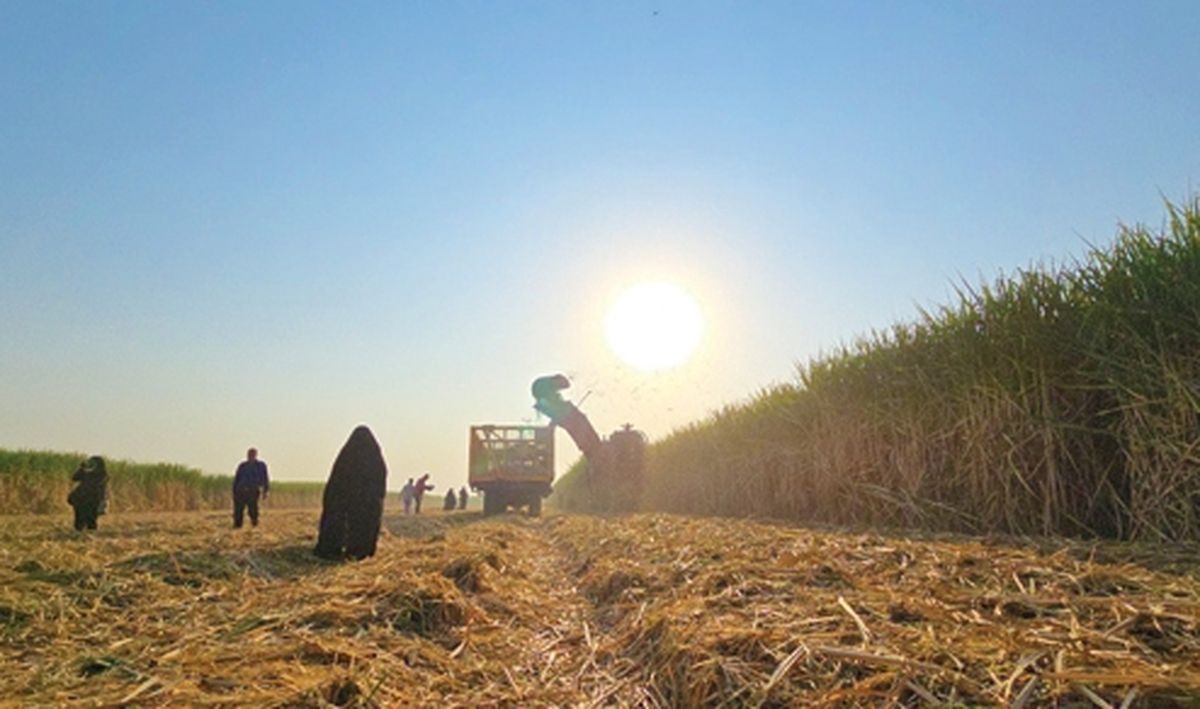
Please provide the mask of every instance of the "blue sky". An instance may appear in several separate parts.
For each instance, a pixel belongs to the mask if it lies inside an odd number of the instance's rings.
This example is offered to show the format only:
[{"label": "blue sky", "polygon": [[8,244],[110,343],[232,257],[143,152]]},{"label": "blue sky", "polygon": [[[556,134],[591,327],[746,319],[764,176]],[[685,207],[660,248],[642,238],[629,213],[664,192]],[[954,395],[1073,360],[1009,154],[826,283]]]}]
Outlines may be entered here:
[{"label": "blue sky", "polygon": [[[528,385],[538,375],[563,371],[601,432],[630,421],[657,437],[776,382],[793,381],[797,363],[952,299],[955,282],[978,282],[1035,263],[1067,260],[1112,240],[1119,223],[1161,225],[1164,198],[1179,202],[1195,192],[1200,168],[1200,4],[1193,2],[430,2],[424,3],[0,2],[0,447],[76,451],[144,461],[167,460],[227,474],[254,444],[277,478],[321,480],[355,424],[370,425],[386,451],[393,487],[426,469],[443,485],[464,483],[468,425],[534,421]],[[644,280],[667,280],[687,290],[705,314],[705,332],[695,356],[679,368],[647,375],[619,362],[602,339],[605,310],[625,288]],[[560,464],[578,455],[562,437]]]}]

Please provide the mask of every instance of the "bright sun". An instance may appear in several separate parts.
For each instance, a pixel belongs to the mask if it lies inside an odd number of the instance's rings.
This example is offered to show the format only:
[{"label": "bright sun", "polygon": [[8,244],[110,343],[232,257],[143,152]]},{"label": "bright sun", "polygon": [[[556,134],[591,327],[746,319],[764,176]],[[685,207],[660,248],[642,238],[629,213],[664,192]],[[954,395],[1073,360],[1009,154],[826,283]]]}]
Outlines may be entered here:
[{"label": "bright sun", "polygon": [[667,369],[683,363],[693,352],[699,343],[703,327],[701,313],[695,302],[681,289],[663,282],[646,282],[634,286],[623,292],[608,311],[605,326],[607,342],[615,354],[626,363],[637,368],[650,371]]}]

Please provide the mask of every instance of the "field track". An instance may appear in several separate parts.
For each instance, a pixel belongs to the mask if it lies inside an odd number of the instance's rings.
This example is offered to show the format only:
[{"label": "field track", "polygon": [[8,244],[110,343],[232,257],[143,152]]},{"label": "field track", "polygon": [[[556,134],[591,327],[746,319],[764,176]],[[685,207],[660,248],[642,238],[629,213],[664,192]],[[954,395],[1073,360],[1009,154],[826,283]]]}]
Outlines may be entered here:
[{"label": "field track", "polygon": [[0,517],[0,706],[506,706],[1073,706],[1200,706],[1200,559],[1195,548],[1164,550],[1064,543],[910,539],[870,534],[835,534],[773,524],[664,515],[504,517],[485,520],[475,511],[403,517],[388,513],[378,555],[361,563],[330,564],[312,557],[318,511],[265,510],[259,528],[233,530],[227,513],[121,514],[102,517],[100,531],[79,536],[61,515]]}]

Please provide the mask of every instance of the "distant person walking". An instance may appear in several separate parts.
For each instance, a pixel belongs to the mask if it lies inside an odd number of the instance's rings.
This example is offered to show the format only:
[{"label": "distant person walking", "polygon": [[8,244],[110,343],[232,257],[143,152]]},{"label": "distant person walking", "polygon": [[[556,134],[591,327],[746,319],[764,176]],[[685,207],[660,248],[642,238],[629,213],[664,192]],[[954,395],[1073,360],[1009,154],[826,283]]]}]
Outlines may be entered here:
[{"label": "distant person walking", "polygon": [[458,500],[458,510],[464,510],[467,508],[468,500],[468,489],[464,486],[460,488]]},{"label": "distant person walking", "polygon": [[457,507],[457,497],[453,488],[450,488],[446,494],[444,500],[443,511],[454,511]]},{"label": "distant person walking", "polygon": [[428,482],[430,474],[426,473],[417,479],[414,488],[415,514],[419,514],[421,510],[423,498],[425,492],[434,488],[434,486]]},{"label": "distant person walking", "polygon": [[99,456],[91,456],[84,461],[72,475],[72,481],[79,483],[69,494],[67,499],[74,509],[74,529],[78,531],[97,529],[99,516],[105,512],[107,475],[103,458]]},{"label": "distant person walking", "polygon": [[415,491],[413,478],[409,478],[403,487],[400,493],[401,500],[403,507],[403,514],[406,516],[410,515],[415,498]]},{"label": "distant person walking", "polygon": [[234,502],[233,523],[234,528],[242,528],[244,515],[247,511],[252,526],[257,526],[259,519],[259,500],[267,497],[269,486],[269,477],[266,463],[258,458],[257,448],[248,448],[247,459],[239,464],[236,470],[233,483],[233,498]]}]

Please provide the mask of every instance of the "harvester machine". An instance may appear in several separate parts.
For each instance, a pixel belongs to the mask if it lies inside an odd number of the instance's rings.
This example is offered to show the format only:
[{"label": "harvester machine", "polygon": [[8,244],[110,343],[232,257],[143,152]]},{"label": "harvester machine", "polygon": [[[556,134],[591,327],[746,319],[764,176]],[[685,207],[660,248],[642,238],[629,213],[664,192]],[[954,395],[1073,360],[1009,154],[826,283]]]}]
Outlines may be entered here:
[{"label": "harvester machine", "polygon": [[630,511],[636,509],[641,495],[646,437],[628,424],[606,439],[602,438],[578,407],[562,397],[561,391],[571,386],[569,380],[561,374],[538,378],[532,386],[536,409],[551,420],[548,426],[520,425],[477,425],[470,428],[468,485],[483,494],[484,515],[503,513],[510,508],[527,510],[530,516],[540,515],[543,499],[551,494],[554,477],[554,429],[556,425],[566,430],[587,460],[587,484],[591,506],[600,511]]},{"label": "harvester machine", "polygon": [[571,385],[563,374],[540,377],[531,385],[536,409],[548,417],[552,423],[566,430],[587,461],[586,477],[591,506],[600,511],[631,511],[636,509],[641,497],[644,477],[646,438],[643,433],[626,424],[606,439],[601,438],[588,419],[576,405],[564,399],[560,393]]}]

